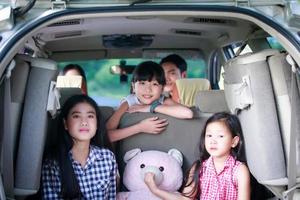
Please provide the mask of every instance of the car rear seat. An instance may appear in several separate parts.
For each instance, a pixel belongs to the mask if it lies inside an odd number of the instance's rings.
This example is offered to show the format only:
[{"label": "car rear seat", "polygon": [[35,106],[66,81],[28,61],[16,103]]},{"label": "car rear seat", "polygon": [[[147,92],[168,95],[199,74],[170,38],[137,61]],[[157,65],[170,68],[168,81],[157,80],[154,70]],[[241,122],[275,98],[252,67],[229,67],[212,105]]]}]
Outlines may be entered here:
[{"label": "car rear seat", "polygon": [[[203,109],[207,112],[204,114],[197,114],[197,117],[187,120],[179,119],[161,114],[141,113],[126,113],[122,118],[120,122],[120,128],[127,127],[140,121],[143,119],[153,116],[157,116],[160,118],[164,118],[168,119],[169,124],[166,130],[159,135],[155,135],[143,133],[138,134],[118,142],[117,157],[118,162],[121,175],[126,164],[123,161],[123,157],[126,152],[134,148],[140,148],[144,151],[145,150],[154,150],[167,151],[171,148],[176,148],[182,152],[184,158],[183,161],[183,170],[184,172],[191,167],[192,163],[199,158],[199,151],[200,135],[203,128],[207,119],[215,112],[219,112],[224,111],[223,107],[219,110],[216,109],[215,105],[207,104],[203,104]],[[216,97],[215,92],[209,91],[209,93],[214,93],[211,95],[201,96],[201,100],[207,102]],[[223,98],[221,92],[220,98],[212,100],[218,104],[226,105],[224,96],[223,92]]]},{"label": "car rear seat", "polygon": [[29,64],[22,59],[16,57],[13,62],[14,62],[15,66],[12,70],[10,79],[7,81],[10,81],[10,97],[6,92],[5,97],[8,101],[4,100],[5,104],[4,112],[7,119],[5,120],[10,120],[3,125],[4,131],[3,137],[2,158],[2,168],[3,172],[2,176],[4,184],[4,189],[8,197],[13,197],[14,191],[14,178],[15,160],[17,148],[17,141],[19,130],[22,108],[23,110],[24,99],[26,86],[30,68]]},{"label": "car rear seat", "polygon": [[195,105],[199,110],[201,113],[205,113],[209,114],[219,112],[229,112],[229,109],[226,102],[224,90],[202,90],[204,91],[200,91],[196,94],[195,101]]},{"label": "car rear seat", "polygon": [[30,63],[30,70],[26,86],[26,91],[25,96],[23,113],[21,121],[16,163],[15,172],[15,185],[14,191],[16,195],[24,196],[34,194],[39,190],[40,182],[42,159],[48,127],[51,126],[51,119],[46,110],[48,98],[48,92],[51,81],[55,79],[58,73],[57,68],[57,64],[52,60],[22,56],[20,58],[24,60],[28,63]]},{"label": "car rear seat", "polygon": [[[299,136],[300,124],[299,108],[300,102],[299,96],[300,90],[300,84],[298,81],[298,88],[296,89],[296,93],[298,90],[298,99],[294,98],[294,102],[296,100],[297,105],[293,108],[295,112],[298,117],[294,116],[293,121],[297,121],[293,130],[298,130],[298,135],[294,136],[291,135],[291,127],[292,103],[293,99],[292,94],[292,77],[293,75],[290,63],[287,62],[288,53],[281,53],[272,56],[268,59],[272,80],[276,102],[278,115],[279,119],[280,127],[285,148],[285,153],[287,169],[287,177],[282,180],[280,184],[283,185],[289,185],[287,189],[289,189],[294,186],[289,184],[298,184],[299,189],[300,177],[300,134]],[[298,188],[297,196],[300,197],[300,192]],[[297,199],[296,194],[293,199]],[[288,160],[292,157],[291,162]],[[295,178],[291,182],[291,178]],[[292,175],[292,177],[288,176]],[[272,181],[270,184],[272,185]],[[288,171],[291,170],[291,172]]]},{"label": "car rear seat", "polygon": [[148,150],[158,150],[166,152],[172,148],[176,148],[182,152],[184,158],[183,165],[184,170],[188,169],[198,156],[198,149],[200,137],[200,133],[205,123],[206,118],[201,118],[186,120],[179,119],[164,115],[160,114],[142,113],[131,113],[133,114],[126,113],[122,118],[120,122],[120,128],[124,128],[134,124],[146,118],[154,116],[158,116],[160,118],[166,118],[169,124],[166,130],[160,134],[156,135],[141,133],[125,139],[119,142],[118,149],[118,157],[120,169],[121,173],[124,168],[123,157],[126,152],[134,148],[141,148],[143,151]]},{"label": "car rear seat", "polygon": [[101,115],[102,116],[104,121],[106,122],[114,112],[114,108],[109,106],[101,106],[100,104],[99,108]]},{"label": "car rear seat", "polygon": [[[287,71],[289,67],[284,60],[284,55],[276,50],[269,49],[257,53],[242,55],[227,62],[224,67],[225,71],[224,84],[225,82],[225,95],[230,110],[235,113],[238,113],[243,129],[245,141],[245,147],[248,165],[251,172],[260,183],[266,185],[278,197],[282,198],[282,192],[286,189],[287,179],[287,170],[286,157],[288,153],[289,123],[290,117],[282,113],[290,112],[290,105],[288,96],[288,80]],[[299,145],[297,150],[299,153]],[[285,148],[283,150],[283,143]]]}]

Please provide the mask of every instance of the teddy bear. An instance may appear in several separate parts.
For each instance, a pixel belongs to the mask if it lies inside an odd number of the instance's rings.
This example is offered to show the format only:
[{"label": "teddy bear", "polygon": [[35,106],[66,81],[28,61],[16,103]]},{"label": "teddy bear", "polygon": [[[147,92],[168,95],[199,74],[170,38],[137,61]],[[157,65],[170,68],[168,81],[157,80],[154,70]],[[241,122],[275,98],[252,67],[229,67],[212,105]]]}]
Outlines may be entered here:
[{"label": "teddy bear", "polygon": [[168,153],[154,150],[150,150],[142,152],[141,149],[136,148],[125,153],[124,157],[124,161],[126,165],[123,175],[123,183],[130,192],[119,192],[117,196],[117,200],[140,200],[138,199],[147,200],[159,200],[160,198],[156,197],[148,188],[144,181],[144,177],[147,172],[151,172],[155,174],[155,181],[157,186],[161,189],[171,192],[176,192],[180,187],[182,183],[183,175],[182,171],[183,157],[180,151],[176,149],[170,149]]}]

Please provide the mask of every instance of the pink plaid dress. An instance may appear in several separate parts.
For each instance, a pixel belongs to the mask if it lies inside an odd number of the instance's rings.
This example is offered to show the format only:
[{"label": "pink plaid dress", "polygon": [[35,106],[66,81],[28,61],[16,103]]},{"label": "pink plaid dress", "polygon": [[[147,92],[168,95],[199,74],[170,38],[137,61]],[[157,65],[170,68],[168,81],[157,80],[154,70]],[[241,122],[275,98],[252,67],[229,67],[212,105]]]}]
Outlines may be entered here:
[{"label": "pink plaid dress", "polygon": [[238,166],[242,164],[241,162],[237,161],[230,155],[225,162],[224,168],[218,175],[215,169],[212,156],[203,162],[202,166],[203,172],[200,178],[200,187],[201,193],[200,200],[237,200],[238,196],[238,188],[236,175]]}]

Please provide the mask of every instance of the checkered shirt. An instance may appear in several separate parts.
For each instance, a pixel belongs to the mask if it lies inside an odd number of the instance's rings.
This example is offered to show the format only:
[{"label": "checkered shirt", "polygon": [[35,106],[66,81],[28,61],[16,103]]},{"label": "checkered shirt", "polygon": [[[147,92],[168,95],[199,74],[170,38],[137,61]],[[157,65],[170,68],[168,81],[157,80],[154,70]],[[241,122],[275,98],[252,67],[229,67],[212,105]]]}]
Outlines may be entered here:
[{"label": "checkered shirt", "polygon": [[[91,145],[89,155],[85,166],[82,168],[79,162],[75,161],[72,156],[71,152],[69,153],[73,168],[79,184],[82,197],[81,199],[96,200],[116,200],[116,184],[117,166],[114,154],[110,151],[106,149],[102,149]],[[57,162],[55,161],[46,160],[42,168],[42,185],[43,199],[63,199],[61,195],[61,191],[60,172]]]},{"label": "checkered shirt", "polygon": [[214,165],[213,158],[211,157],[204,161],[202,167],[203,171],[200,179],[200,189],[201,191],[200,200],[238,200],[238,192],[237,177],[236,175],[238,166],[242,164],[242,163],[236,160],[232,156],[228,156],[227,160],[225,162],[223,170],[221,172],[217,173]]}]

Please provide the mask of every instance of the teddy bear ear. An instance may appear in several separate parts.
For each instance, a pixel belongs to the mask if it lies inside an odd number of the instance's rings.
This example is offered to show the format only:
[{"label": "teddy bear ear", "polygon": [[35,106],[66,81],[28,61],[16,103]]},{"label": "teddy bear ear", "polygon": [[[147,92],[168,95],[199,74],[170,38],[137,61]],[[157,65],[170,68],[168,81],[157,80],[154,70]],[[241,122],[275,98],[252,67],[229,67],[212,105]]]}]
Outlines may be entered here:
[{"label": "teddy bear ear", "polygon": [[123,159],[125,163],[126,163],[134,157],[140,153],[141,153],[141,149],[137,148],[131,150],[127,152],[126,152]]},{"label": "teddy bear ear", "polygon": [[178,150],[174,148],[172,150],[171,148],[168,152],[168,154],[175,158],[179,163],[181,167],[183,164],[183,157],[182,153]]}]

